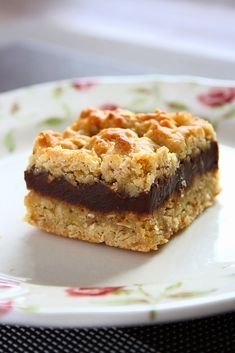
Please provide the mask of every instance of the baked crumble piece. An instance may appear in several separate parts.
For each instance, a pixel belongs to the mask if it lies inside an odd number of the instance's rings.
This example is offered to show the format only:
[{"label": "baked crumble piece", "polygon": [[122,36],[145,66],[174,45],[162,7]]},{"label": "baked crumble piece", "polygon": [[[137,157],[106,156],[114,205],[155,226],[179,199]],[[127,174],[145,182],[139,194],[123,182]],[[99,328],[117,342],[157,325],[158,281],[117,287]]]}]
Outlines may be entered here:
[{"label": "baked crumble piece", "polygon": [[43,131],[37,136],[25,175],[25,179],[29,192],[25,199],[27,211],[26,220],[31,224],[50,232],[67,237],[75,238],[143,252],[157,249],[159,245],[166,243],[172,235],[188,225],[207,207],[211,205],[220,190],[218,172],[218,146],[213,128],[209,123],[186,112],[168,113],[160,110],[147,114],[137,114],[119,108],[113,111],[88,108],[83,110],[77,120],[62,133],[51,131]]}]

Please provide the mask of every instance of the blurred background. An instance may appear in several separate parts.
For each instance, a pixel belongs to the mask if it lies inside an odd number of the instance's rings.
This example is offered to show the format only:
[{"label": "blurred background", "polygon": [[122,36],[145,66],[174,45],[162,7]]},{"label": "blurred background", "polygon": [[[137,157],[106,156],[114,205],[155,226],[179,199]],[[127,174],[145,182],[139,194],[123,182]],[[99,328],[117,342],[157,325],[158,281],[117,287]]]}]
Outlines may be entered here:
[{"label": "blurred background", "polygon": [[196,75],[226,79],[235,79],[235,0],[186,0],[182,1],[178,0],[73,0],[0,0],[0,92],[26,85],[46,81],[82,76],[152,74]]}]

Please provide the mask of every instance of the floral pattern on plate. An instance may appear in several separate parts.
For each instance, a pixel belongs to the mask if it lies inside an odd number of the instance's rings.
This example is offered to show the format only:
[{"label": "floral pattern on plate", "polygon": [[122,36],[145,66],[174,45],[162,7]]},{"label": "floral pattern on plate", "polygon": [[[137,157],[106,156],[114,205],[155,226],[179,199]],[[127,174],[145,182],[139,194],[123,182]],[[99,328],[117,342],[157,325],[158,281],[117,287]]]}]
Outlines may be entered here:
[{"label": "floral pattern on plate", "polygon": [[[0,148],[11,153],[20,148],[22,143],[19,139],[18,133],[25,124],[29,124],[32,130],[32,134],[42,128],[63,128],[77,116],[82,108],[89,106],[93,106],[103,109],[113,110],[119,107],[125,108],[137,112],[145,112],[152,111],[157,108],[163,109],[169,111],[178,111],[187,110],[212,122],[216,128],[223,120],[235,118],[235,88],[226,86],[222,83],[221,87],[217,86],[217,81],[192,78],[184,79],[173,79],[161,77],[151,78],[148,79],[143,77],[139,82],[131,79],[123,81],[124,83],[123,88],[121,77],[116,87],[118,94],[115,101],[112,92],[113,84],[111,79],[85,79],[50,83],[45,85],[31,86],[27,88],[8,93],[2,94],[0,98],[0,120],[1,124],[5,125],[3,136],[0,142]],[[3,123],[10,118],[11,120],[11,129],[7,128],[7,124]],[[46,104],[42,107],[39,103],[40,99]],[[47,111],[47,114],[43,113],[43,108]],[[109,88],[106,91],[104,85]],[[35,101],[35,97],[41,97]],[[27,103],[31,100],[32,104]]]},{"label": "floral pattern on plate", "polygon": [[[174,111],[187,110],[210,121],[219,129],[220,125],[235,120],[235,87],[225,82],[192,78],[177,78],[151,76],[151,77],[83,79],[51,83],[29,87],[0,95],[0,157],[10,156],[29,148],[37,132],[42,129],[62,129],[72,121],[84,107],[91,106],[112,110],[120,107],[139,112],[153,111],[157,107],[167,110]],[[26,319],[37,325],[43,314],[52,315],[52,324],[57,324],[54,315],[79,314],[76,320],[80,325],[84,325],[81,318],[84,313],[96,312],[109,313],[116,312],[121,307],[127,316],[136,311],[145,313],[146,317],[140,322],[161,321],[167,320],[168,316],[161,317],[161,313],[166,307],[173,311],[177,308],[183,312],[191,306],[196,306],[201,314],[205,309],[205,303],[215,303],[215,311],[221,301],[228,301],[235,302],[234,264],[218,270],[217,277],[211,276],[209,282],[207,274],[198,279],[179,280],[172,283],[167,280],[152,284],[145,284],[125,285],[98,287],[71,287],[42,285],[33,283],[29,280],[17,278],[5,275],[0,276],[0,318],[5,317],[5,323],[9,314],[23,314],[35,319]],[[22,319],[9,319],[9,322],[20,322]],[[44,323],[50,322],[45,319]],[[108,324],[108,321],[102,322]]]}]

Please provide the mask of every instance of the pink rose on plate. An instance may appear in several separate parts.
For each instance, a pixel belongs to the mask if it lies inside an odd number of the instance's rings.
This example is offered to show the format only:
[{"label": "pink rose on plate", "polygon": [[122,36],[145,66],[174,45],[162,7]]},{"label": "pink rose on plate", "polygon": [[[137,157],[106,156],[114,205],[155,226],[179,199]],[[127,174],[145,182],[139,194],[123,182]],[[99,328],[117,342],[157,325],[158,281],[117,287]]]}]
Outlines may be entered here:
[{"label": "pink rose on plate", "polygon": [[119,286],[117,287],[95,287],[91,288],[87,287],[74,288],[70,288],[66,289],[66,293],[70,296],[101,296],[113,293],[123,288],[123,286]]},{"label": "pink rose on plate", "polygon": [[227,87],[229,88],[213,88],[211,89],[206,93],[201,94],[197,97],[200,102],[205,105],[209,107],[216,107],[232,102],[235,98],[235,88],[231,88]]},{"label": "pink rose on plate", "polygon": [[0,300],[0,315],[3,314],[5,314],[9,312],[13,309],[13,302],[10,300]]},{"label": "pink rose on plate", "polygon": [[13,288],[18,286],[21,284],[18,282],[13,280],[9,280],[1,279],[0,277],[0,289],[5,288]]},{"label": "pink rose on plate", "polygon": [[99,108],[103,110],[112,110],[110,111],[115,110],[118,108],[119,108],[117,104],[113,103],[106,103],[102,104]]},{"label": "pink rose on plate", "polygon": [[80,91],[87,90],[91,88],[96,85],[97,85],[97,82],[93,81],[74,81],[76,82],[72,82],[72,87],[77,90]]}]

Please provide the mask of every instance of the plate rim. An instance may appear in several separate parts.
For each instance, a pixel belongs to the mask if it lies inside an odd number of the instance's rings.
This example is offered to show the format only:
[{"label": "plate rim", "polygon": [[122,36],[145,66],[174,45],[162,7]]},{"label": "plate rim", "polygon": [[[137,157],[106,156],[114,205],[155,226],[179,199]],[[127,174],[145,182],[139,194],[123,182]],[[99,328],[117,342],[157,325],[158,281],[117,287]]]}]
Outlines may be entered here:
[{"label": "plate rim", "polygon": [[[149,313],[153,312],[152,304],[149,303],[144,306],[138,305],[134,308],[126,305],[117,307],[123,311],[117,310],[112,311],[112,305],[107,311],[107,305],[103,305],[106,310],[99,312],[99,320],[102,315],[102,325],[113,325],[113,315],[118,313],[121,318],[125,313],[129,316],[124,325],[130,325],[135,324],[135,321],[138,317],[141,323],[156,323],[173,321],[192,317],[190,314],[192,308],[198,310],[198,312],[194,312],[193,317],[204,316],[230,310],[235,303],[235,290],[231,295],[221,294],[215,295],[216,299],[213,297],[201,297],[188,300],[180,306],[173,303],[173,306],[160,303],[156,305],[157,316],[151,319]],[[78,77],[61,80],[50,81],[28,86],[21,87],[14,90],[6,91],[0,93],[0,99],[6,95],[16,94],[20,91],[25,91],[28,87],[39,88],[43,89],[45,87],[76,81],[80,82],[93,80],[102,85],[111,84],[117,84],[149,82],[163,82],[186,83],[194,82],[200,86],[235,87],[235,80],[224,80],[213,78],[207,78],[199,76],[179,75],[170,75],[149,74],[145,75],[102,76]],[[78,314],[83,314],[83,319],[90,314],[90,321],[85,321],[85,326],[99,326],[99,322],[94,322],[94,311],[82,311],[76,310],[76,312],[45,312],[29,313],[22,311],[18,311],[17,304],[14,309],[2,315],[0,309],[0,322],[5,323],[9,323],[22,324],[26,323],[34,325],[44,325],[61,326],[57,321],[58,315],[62,317],[63,325],[68,326],[72,325],[68,322],[72,319],[74,326],[85,327]],[[119,320],[122,322],[115,324],[123,326],[123,320]],[[125,286],[126,289],[135,287],[133,286]],[[40,287],[51,287],[44,285],[40,285]],[[57,286],[57,288],[66,288],[61,286]],[[165,316],[161,313],[168,313]],[[40,315],[40,320],[37,319]]]},{"label": "plate rim", "polygon": [[176,82],[174,83],[183,82],[188,83],[193,82],[199,85],[224,87],[229,86],[235,86],[235,79],[231,80],[216,78],[212,78],[195,75],[181,75],[159,74],[140,74],[136,75],[103,75],[86,76],[82,77],[76,76],[66,79],[58,80],[46,81],[39,83],[22,86],[15,89],[0,92],[0,97],[4,95],[12,94],[26,89],[26,91],[29,87],[36,88],[42,88],[49,85],[55,85],[64,83],[73,82],[80,81],[78,82],[89,81],[96,81],[100,84],[115,83],[133,83],[146,81],[150,80],[149,82],[159,81],[166,82]]},{"label": "plate rim", "polygon": [[[76,327],[82,328],[83,327],[92,328],[90,327],[131,326],[146,325],[167,323],[184,320],[201,318],[229,312],[235,304],[235,290],[233,295],[225,296],[222,295],[217,301],[203,300],[196,305],[193,303],[186,305],[163,308],[157,307],[155,313],[151,305],[129,307],[123,306],[114,308],[110,307],[110,311],[105,307],[98,310],[87,310],[72,312],[53,312],[31,313],[15,311],[5,315],[0,315],[0,324],[29,325],[36,327]],[[123,319],[123,318],[126,314],[128,316]]]}]

